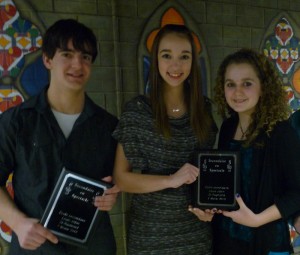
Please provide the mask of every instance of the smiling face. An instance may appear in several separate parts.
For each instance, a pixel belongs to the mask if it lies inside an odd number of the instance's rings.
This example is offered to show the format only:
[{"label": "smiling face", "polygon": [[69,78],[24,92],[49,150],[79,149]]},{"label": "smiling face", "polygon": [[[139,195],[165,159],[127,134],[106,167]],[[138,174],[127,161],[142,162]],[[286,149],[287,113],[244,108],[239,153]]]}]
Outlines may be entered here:
[{"label": "smiling face", "polygon": [[161,39],[158,49],[158,66],[159,72],[166,85],[173,87],[183,86],[184,81],[186,80],[189,75],[191,71],[192,61],[192,47],[188,39],[175,33],[170,33],[172,34],[168,34]]},{"label": "smiling face", "polygon": [[51,76],[50,86],[52,86],[61,91],[65,90],[81,92],[84,91],[87,82],[90,76],[92,62],[92,58],[91,54],[79,51],[74,49],[72,41],[68,41],[67,49],[57,49],[53,58],[50,58],[45,55],[43,57],[44,63],[46,67],[50,70]]},{"label": "smiling face", "polygon": [[261,83],[253,67],[249,64],[245,63],[239,64],[230,64],[226,69],[224,83],[225,98],[229,106],[240,115],[242,114],[250,116],[253,113],[261,95]]}]

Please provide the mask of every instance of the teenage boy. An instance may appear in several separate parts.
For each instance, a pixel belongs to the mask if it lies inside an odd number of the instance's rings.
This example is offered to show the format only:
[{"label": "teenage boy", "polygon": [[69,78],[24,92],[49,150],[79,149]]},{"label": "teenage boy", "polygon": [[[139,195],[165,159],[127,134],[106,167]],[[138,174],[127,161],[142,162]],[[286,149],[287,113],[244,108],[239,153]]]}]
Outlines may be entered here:
[{"label": "teenage boy", "polygon": [[[90,76],[92,64],[97,56],[97,40],[92,31],[84,25],[74,20],[58,20],[47,30],[43,39],[43,61],[50,74],[50,83],[39,95],[35,96],[18,106],[10,109],[0,115],[0,218],[10,226],[13,232],[10,250],[11,255],[43,255],[47,254],[52,255],[111,255],[116,254],[116,246],[113,231],[108,213],[115,203],[119,190],[116,185],[105,191],[105,196],[97,196],[94,201],[94,206],[101,211],[101,219],[87,249],[59,242],[57,237],[49,230],[39,223],[51,194],[63,167],[93,179],[111,182],[116,143],[111,134],[117,123],[117,119],[93,102],[85,93],[85,87]],[[14,201],[6,192],[5,185],[8,175],[13,172]]]}]

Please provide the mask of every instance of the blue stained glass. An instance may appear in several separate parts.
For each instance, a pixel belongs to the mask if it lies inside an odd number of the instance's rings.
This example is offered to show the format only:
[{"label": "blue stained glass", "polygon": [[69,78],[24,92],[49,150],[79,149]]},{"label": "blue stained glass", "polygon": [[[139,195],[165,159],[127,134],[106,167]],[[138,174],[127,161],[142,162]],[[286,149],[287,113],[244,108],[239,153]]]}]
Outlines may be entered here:
[{"label": "blue stained glass", "polygon": [[39,57],[36,61],[26,67],[20,79],[23,88],[28,95],[31,96],[38,94],[49,82],[49,76],[48,71],[45,67],[42,60],[42,57]]}]

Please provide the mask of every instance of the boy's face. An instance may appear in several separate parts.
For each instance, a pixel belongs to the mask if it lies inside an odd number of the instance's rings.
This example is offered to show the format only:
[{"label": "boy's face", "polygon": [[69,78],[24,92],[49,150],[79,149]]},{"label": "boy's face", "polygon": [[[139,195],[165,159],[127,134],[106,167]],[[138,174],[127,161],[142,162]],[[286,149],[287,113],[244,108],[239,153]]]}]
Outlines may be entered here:
[{"label": "boy's face", "polygon": [[87,82],[90,76],[91,69],[92,63],[92,57],[90,54],[81,52],[74,49],[72,41],[70,40],[67,46],[68,46],[67,50],[57,49],[55,54],[52,59],[51,59],[44,55],[43,58],[46,68],[50,70],[51,77],[50,86],[54,86],[58,89],[63,90],[70,90],[80,92],[84,91]]}]

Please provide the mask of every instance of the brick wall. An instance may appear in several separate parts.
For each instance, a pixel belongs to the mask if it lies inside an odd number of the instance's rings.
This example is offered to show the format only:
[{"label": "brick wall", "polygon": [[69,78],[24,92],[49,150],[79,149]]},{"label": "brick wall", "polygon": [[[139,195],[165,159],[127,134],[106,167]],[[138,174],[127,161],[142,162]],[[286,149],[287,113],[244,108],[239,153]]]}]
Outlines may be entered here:
[{"label": "brick wall", "polygon": [[[300,25],[300,0],[208,0],[204,1],[194,0],[172,0],[166,1],[158,0],[24,0],[14,0],[22,16],[29,19],[34,23],[38,23],[42,31],[59,18],[75,18],[92,28],[98,38],[100,53],[94,65],[93,73],[87,88],[88,94],[99,104],[115,115],[119,116],[122,110],[123,103],[139,93],[138,52],[141,36],[148,21],[163,4],[175,5],[189,15],[189,19],[196,24],[203,37],[209,60],[209,84],[213,84],[217,68],[224,56],[240,47],[247,47],[259,49],[266,30],[273,19],[282,12],[288,13],[296,23]],[[125,255],[125,231],[124,227],[128,205],[127,195],[123,194],[120,198],[117,205],[111,213],[113,223],[118,243],[118,255]]]}]

